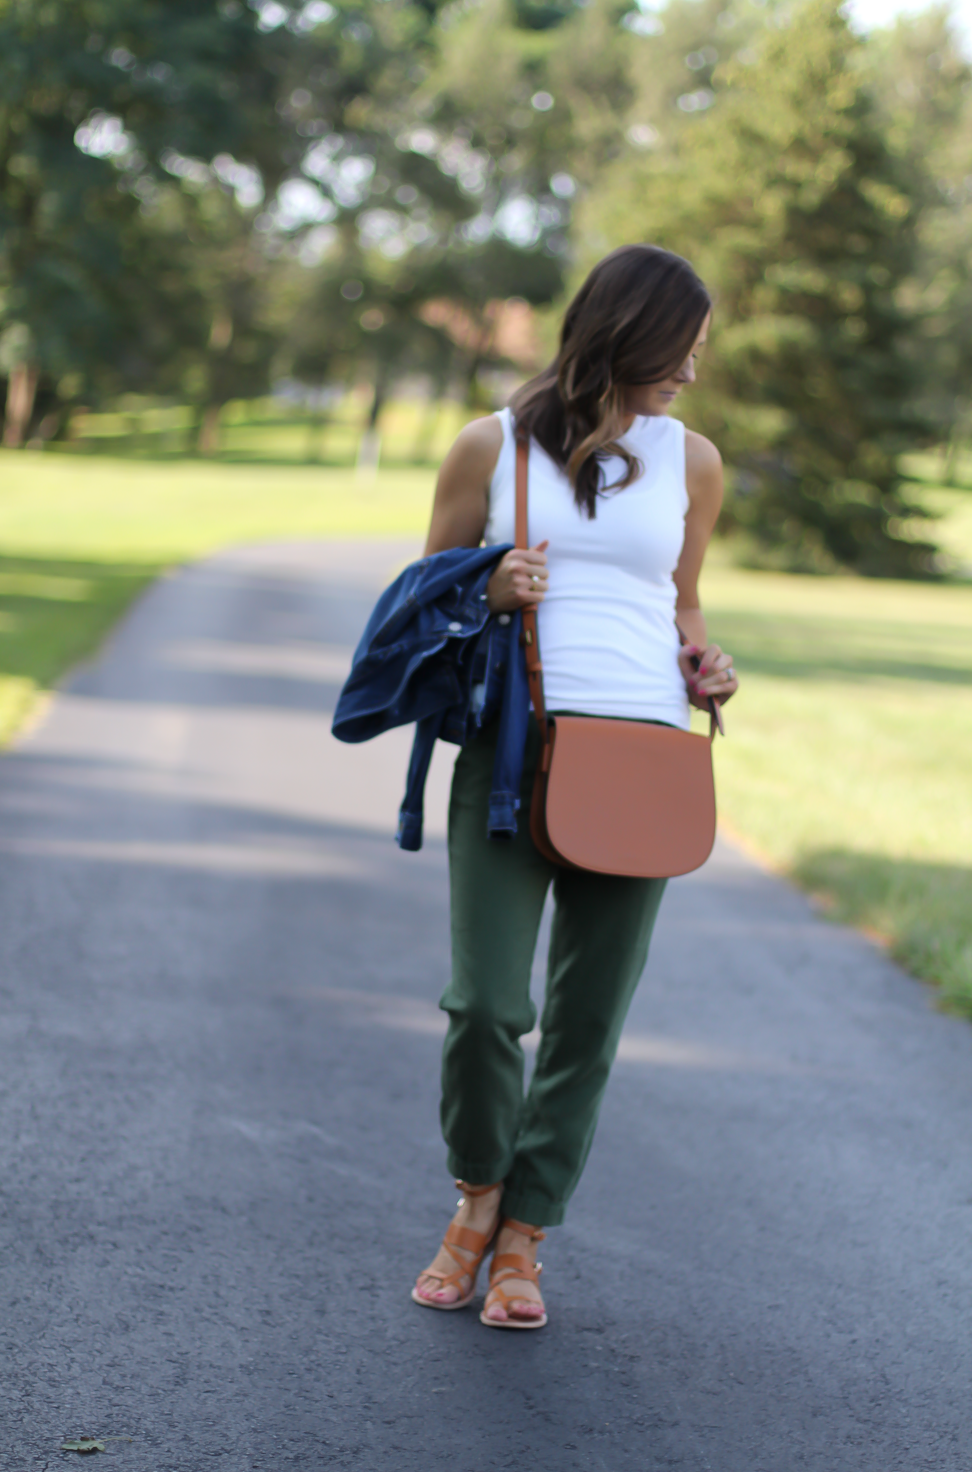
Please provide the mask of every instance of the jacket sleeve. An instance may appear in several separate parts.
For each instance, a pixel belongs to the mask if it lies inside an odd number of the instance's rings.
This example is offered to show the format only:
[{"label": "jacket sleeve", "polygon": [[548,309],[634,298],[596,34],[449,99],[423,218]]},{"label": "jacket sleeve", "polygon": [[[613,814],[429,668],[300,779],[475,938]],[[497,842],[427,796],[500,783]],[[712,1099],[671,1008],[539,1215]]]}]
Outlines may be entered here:
[{"label": "jacket sleeve", "polygon": [[487,831],[490,838],[509,838],[515,835],[517,828],[516,814],[520,807],[520,789],[529,716],[529,695],[524,654],[521,643],[522,615],[518,610],[508,625],[508,645],[500,721],[489,805]]},{"label": "jacket sleeve", "polygon": [[354,743],[369,740],[391,728],[420,721],[442,708],[451,707],[464,713],[470,697],[467,662],[462,657],[461,646],[479,637],[489,617],[482,595],[496,563],[509,548],[505,546],[451,549],[411,564],[380,597],[354,655],[352,669],[340,693],[333,718],[332,733],[339,740]]},{"label": "jacket sleeve", "polygon": [[417,722],[408,772],[405,796],[399,814],[396,842],[404,851],[419,851],[423,845],[424,788],[434,748],[443,721],[444,711],[439,711]]}]

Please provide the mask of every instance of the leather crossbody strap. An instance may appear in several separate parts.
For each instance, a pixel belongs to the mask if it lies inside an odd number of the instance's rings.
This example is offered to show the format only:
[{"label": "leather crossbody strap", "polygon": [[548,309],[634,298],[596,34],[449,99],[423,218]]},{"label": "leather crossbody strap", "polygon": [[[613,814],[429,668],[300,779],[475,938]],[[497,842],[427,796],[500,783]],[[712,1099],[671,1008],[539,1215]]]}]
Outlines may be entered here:
[{"label": "leather crossbody strap", "polygon": [[[548,726],[545,708],[543,684],[543,668],[539,650],[537,608],[534,604],[522,609],[523,642],[530,695],[543,743],[548,741]],[[529,436],[518,429],[516,433],[515,547],[526,550],[529,546],[528,527],[528,492]],[[710,714],[710,741],[714,740],[717,724],[722,727],[715,700],[710,698],[708,702]],[[675,624],[681,644],[688,643],[677,624]]]},{"label": "leather crossbody strap", "polygon": [[[522,611],[523,641],[530,694],[542,741],[546,744],[548,735],[544,698],[542,664],[539,652],[537,606],[525,606]],[[525,550],[528,546],[528,485],[529,437],[518,431],[516,441],[516,487],[515,546]]]}]

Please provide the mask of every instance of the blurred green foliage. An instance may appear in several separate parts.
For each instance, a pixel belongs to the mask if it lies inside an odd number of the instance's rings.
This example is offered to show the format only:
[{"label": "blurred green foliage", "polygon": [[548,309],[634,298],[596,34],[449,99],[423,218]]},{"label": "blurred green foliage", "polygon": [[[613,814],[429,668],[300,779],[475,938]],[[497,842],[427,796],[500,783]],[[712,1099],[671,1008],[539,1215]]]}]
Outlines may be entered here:
[{"label": "blurred green foliage", "polygon": [[270,182],[281,177],[284,137],[273,105],[286,48],[260,34],[254,13],[239,6],[201,6],[189,0],[5,0],[0,14],[0,363],[14,384],[31,365],[39,371],[37,400],[7,408],[7,443],[19,443],[34,416],[81,395],[152,386],[170,387],[186,352],[204,358],[211,334],[212,307],[203,261],[206,230],[172,220],[172,170],[181,160],[245,154]]}]

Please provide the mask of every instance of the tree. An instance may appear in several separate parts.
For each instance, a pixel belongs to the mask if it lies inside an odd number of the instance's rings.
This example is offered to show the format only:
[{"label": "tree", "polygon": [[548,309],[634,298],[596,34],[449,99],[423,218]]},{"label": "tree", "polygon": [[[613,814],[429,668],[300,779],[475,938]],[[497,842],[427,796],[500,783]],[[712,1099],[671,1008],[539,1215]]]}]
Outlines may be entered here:
[{"label": "tree", "polygon": [[972,188],[972,70],[957,44],[948,8],[937,6],[925,12],[900,18],[893,26],[875,35],[870,48],[870,68],[885,133],[896,152],[907,160],[925,200],[918,233],[917,299],[921,316],[921,346],[926,386],[924,407],[939,423],[947,477],[953,473],[956,453],[963,439],[972,432]]},{"label": "tree", "polygon": [[[145,214],[141,240],[150,246],[155,297],[151,307],[144,301],[140,315],[144,324],[151,314],[154,342],[149,369],[153,388],[187,399],[198,409],[197,445],[203,455],[218,450],[220,417],[228,401],[263,396],[271,387],[271,367],[279,343],[271,318],[270,289],[273,264],[262,248],[262,235],[253,228],[259,200],[245,192],[254,183],[218,154],[212,168],[195,161],[191,175],[160,190]],[[242,185],[242,202],[226,170]]]},{"label": "tree", "polygon": [[908,534],[921,509],[907,502],[897,467],[899,454],[933,439],[936,424],[921,403],[920,310],[913,291],[919,260],[919,228],[924,200],[912,166],[887,142],[861,50],[835,0],[809,0],[795,11],[770,11],[761,36],[713,76],[712,104],[690,116],[669,147],[624,162],[588,207],[588,229],[612,240],[652,239],[691,257],[717,295],[717,321],[707,386],[696,400],[700,422],[723,447],[737,471],[727,517],[765,548],[782,547],[791,562],[807,566],[845,565],[866,573],[912,576],[931,573],[934,548]]},{"label": "tree", "polygon": [[[304,195],[304,217],[291,232],[308,247],[319,241],[321,257],[290,337],[294,372],[323,374],[357,353],[377,369],[372,417],[394,372],[422,367],[441,383],[447,371],[464,381],[467,398],[476,401],[479,371],[499,358],[494,332],[497,301],[512,296],[544,306],[562,291],[573,195],[616,143],[628,93],[624,35],[617,28],[614,4],[512,6],[496,0],[465,12],[370,2],[332,9],[308,34],[304,86],[294,91],[297,126],[310,140],[299,170],[317,193]],[[447,303],[469,328],[458,338],[435,328]],[[296,178],[282,190],[282,198],[298,200]],[[341,290],[357,281],[360,295],[342,299]]]},{"label": "tree", "polygon": [[289,52],[286,44],[261,32],[255,12],[233,0],[40,0],[7,0],[0,11],[0,326],[12,354],[18,341],[25,356],[11,366],[7,442],[21,442],[31,411],[31,382],[85,379],[144,355],[137,304],[155,293],[137,265],[144,208],[168,178],[167,160],[241,154],[266,172],[272,184],[280,173],[280,123],[274,106]]}]

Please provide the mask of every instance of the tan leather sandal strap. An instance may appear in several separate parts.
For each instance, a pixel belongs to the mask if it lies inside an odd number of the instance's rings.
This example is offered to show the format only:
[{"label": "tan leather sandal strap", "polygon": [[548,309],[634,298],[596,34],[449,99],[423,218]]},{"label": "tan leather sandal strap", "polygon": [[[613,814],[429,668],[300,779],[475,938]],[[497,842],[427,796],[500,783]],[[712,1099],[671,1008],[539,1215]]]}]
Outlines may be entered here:
[{"label": "tan leather sandal strap", "polygon": [[493,1232],[479,1232],[467,1227],[462,1227],[452,1223],[448,1228],[442,1241],[446,1247],[453,1245],[476,1254],[481,1258],[493,1236]]},{"label": "tan leather sandal strap", "polygon": [[475,1197],[481,1196],[497,1189],[503,1182],[498,1182],[491,1185],[471,1186],[460,1180],[456,1180],[456,1185],[466,1196]]},{"label": "tan leather sandal strap", "polygon": [[512,1278],[517,1277],[536,1282],[539,1276],[540,1269],[529,1259],[519,1254],[504,1254],[494,1256],[490,1268],[490,1284]]},{"label": "tan leather sandal strap", "polygon": [[[451,1223],[442,1241],[442,1247],[456,1265],[457,1272],[448,1276],[448,1283],[456,1282],[464,1277],[475,1279],[493,1233],[480,1233]],[[456,1248],[467,1250],[474,1255],[470,1258],[464,1258]],[[438,1272],[433,1276],[442,1276]]]},{"label": "tan leather sandal strap", "polygon": [[442,1245],[444,1249],[456,1265],[456,1272],[448,1275],[450,1281],[467,1276],[474,1278],[478,1271],[481,1261],[481,1256],[476,1258],[471,1261],[461,1256],[453,1250],[450,1244],[444,1241]]},{"label": "tan leather sandal strap", "polygon": [[489,1287],[485,1298],[484,1307],[488,1308],[490,1304],[498,1299],[502,1301],[504,1307],[515,1298],[515,1295],[508,1293],[499,1284],[494,1284]]},{"label": "tan leather sandal strap", "polygon": [[542,1297],[538,1300],[526,1297],[522,1294],[506,1292],[500,1285],[490,1287],[484,1302],[484,1310],[488,1310],[492,1303],[499,1299],[502,1303],[504,1310],[509,1311],[509,1305],[515,1302],[528,1303],[544,1308]]},{"label": "tan leather sandal strap", "polygon": [[450,1273],[445,1273],[440,1270],[430,1269],[424,1271],[420,1276],[432,1278],[438,1281],[443,1288],[453,1286],[459,1288],[463,1278],[471,1276],[467,1268]]},{"label": "tan leather sandal strap", "polygon": [[546,1235],[541,1229],[530,1224],[524,1223],[512,1218],[504,1218],[500,1225],[528,1238],[532,1241],[540,1241],[545,1240]]}]

